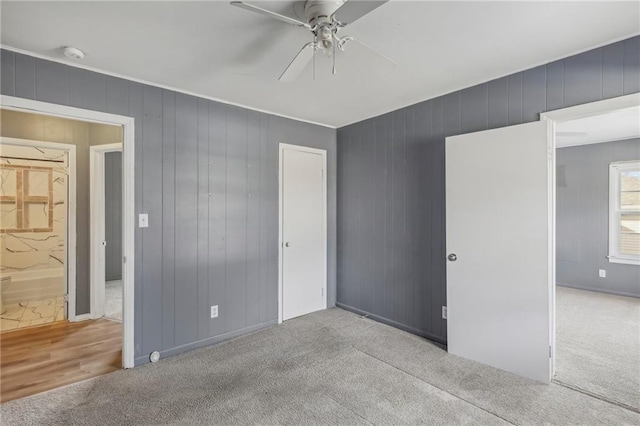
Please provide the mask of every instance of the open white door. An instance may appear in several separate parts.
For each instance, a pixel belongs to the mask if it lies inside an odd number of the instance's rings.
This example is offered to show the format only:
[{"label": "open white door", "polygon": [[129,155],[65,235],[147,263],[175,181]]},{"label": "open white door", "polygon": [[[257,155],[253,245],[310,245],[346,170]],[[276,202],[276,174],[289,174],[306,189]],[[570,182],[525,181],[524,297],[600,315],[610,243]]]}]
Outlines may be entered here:
[{"label": "open white door", "polygon": [[326,151],[317,149],[284,144],[280,144],[280,190],[281,268],[279,316],[280,320],[286,320],[326,308],[326,173]]},{"label": "open white door", "polygon": [[447,340],[450,353],[543,382],[549,382],[551,378],[550,356],[551,342],[551,300],[553,285],[553,175],[552,124],[544,121],[446,138],[446,189],[447,281]]}]

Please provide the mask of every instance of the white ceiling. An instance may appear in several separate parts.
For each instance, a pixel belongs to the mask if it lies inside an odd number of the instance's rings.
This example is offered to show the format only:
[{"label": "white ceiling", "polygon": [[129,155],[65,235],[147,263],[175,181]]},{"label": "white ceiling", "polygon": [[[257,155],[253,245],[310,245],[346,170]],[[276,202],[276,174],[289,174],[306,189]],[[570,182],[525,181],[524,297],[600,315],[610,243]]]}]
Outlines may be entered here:
[{"label": "white ceiling", "polygon": [[[309,69],[294,83],[279,83],[276,79],[311,35],[305,30],[231,6],[226,2],[2,2],[0,40],[3,45],[62,60],[60,46],[71,45],[84,49],[86,56],[81,65],[277,114],[338,127],[453,91],[538,65],[640,32],[640,2],[539,2],[432,2],[389,1],[340,33],[355,36],[398,63],[393,69],[363,52],[346,52],[338,57],[338,75],[331,76],[326,60],[319,62],[314,82]],[[263,7],[295,16],[293,2],[262,2]]]},{"label": "white ceiling", "polygon": [[640,107],[636,107],[619,110],[614,112],[558,123],[556,127],[556,148],[604,142],[609,142],[627,139],[640,138]]}]

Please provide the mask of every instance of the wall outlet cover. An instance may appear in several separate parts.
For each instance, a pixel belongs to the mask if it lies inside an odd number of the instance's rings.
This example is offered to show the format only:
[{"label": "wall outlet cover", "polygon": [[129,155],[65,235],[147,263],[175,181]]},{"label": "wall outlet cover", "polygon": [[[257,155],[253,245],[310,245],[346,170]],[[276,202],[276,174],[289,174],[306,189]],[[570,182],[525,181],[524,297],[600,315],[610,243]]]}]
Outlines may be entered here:
[{"label": "wall outlet cover", "polygon": [[218,305],[215,305],[211,306],[211,312],[210,316],[211,318],[215,318],[218,317]]},{"label": "wall outlet cover", "polygon": [[442,319],[447,319],[448,314],[447,310],[447,306],[442,306]]},{"label": "wall outlet cover", "polygon": [[599,269],[599,277],[602,278],[606,278],[606,270],[602,269]]}]

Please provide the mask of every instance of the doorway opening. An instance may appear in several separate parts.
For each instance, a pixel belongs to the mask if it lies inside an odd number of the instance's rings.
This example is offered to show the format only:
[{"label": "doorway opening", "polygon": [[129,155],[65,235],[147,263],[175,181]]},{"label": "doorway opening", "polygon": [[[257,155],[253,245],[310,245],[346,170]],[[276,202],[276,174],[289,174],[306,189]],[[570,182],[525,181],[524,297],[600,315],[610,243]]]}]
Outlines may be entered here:
[{"label": "doorway opening", "polygon": [[637,94],[544,114],[542,118],[555,121],[556,173],[556,263],[554,357],[554,382],[589,394],[640,413],[640,403],[637,398],[640,381],[638,370],[640,363],[640,284],[640,119],[640,100]]},{"label": "doorway opening", "polygon": [[[2,96],[0,159],[2,182],[1,196],[2,280],[0,299],[2,307],[1,358],[0,374],[3,385],[0,400],[7,401],[82,380],[122,368],[133,367],[133,142],[133,119],[129,118],[17,98]],[[100,151],[112,168],[108,184],[103,178],[103,199],[110,196],[111,213],[102,213],[103,228],[107,217],[117,220],[119,229],[111,231],[112,246],[120,246],[116,258],[110,257],[111,263],[119,263],[120,298],[111,322],[103,314],[94,310],[95,285],[91,272],[94,268],[91,229],[96,223],[91,216],[91,196],[95,189],[90,178],[92,151]],[[25,326],[6,327],[9,304],[17,296],[25,299],[17,302],[26,308],[19,318]],[[46,307],[34,306],[38,300],[53,300]],[[108,276],[103,268],[102,284]],[[44,314],[54,310],[51,320]],[[11,315],[15,316],[21,313],[12,309]],[[118,155],[111,159],[111,151]]]},{"label": "doorway opening", "polygon": [[104,144],[90,147],[91,214],[91,251],[92,255],[91,270],[91,311],[94,318],[104,317],[113,321],[122,322],[123,281],[122,274],[122,142]]}]

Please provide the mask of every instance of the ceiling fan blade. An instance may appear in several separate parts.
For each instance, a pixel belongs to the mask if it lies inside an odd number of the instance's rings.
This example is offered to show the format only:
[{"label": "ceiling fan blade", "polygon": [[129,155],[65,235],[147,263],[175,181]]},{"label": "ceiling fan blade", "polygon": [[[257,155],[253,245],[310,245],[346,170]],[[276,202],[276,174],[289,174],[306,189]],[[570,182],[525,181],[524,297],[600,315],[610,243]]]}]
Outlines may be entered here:
[{"label": "ceiling fan blade", "polygon": [[343,37],[342,40],[340,49],[346,52],[345,46],[349,44],[350,42],[354,42],[365,48],[377,56],[381,58],[395,67],[397,63],[388,57],[375,50],[368,45],[357,39],[353,37]]},{"label": "ceiling fan blade", "polygon": [[343,25],[349,24],[364,16],[388,1],[388,0],[373,1],[371,0],[346,0],[334,13],[332,17]]},{"label": "ceiling fan blade", "polygon": [[247,3],[240,1],[231,1],[230,4],[234,6],[254,12],[277,19],[284,22],[294,25],[304,27],[310,30],[310,26],[308,24],[290,17],[276,13],[252,4]]},{"label": "ceiling fan blade", "polygon": [[289,82],[294,80],[304,70],[308,63],[312,60],[314,53],[314,44],[315,43],[311,42],[304,45],[293,60],[288,66],[279,78],[279,82]]}]

